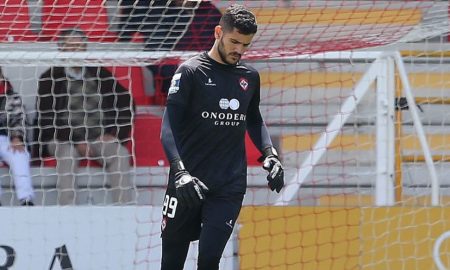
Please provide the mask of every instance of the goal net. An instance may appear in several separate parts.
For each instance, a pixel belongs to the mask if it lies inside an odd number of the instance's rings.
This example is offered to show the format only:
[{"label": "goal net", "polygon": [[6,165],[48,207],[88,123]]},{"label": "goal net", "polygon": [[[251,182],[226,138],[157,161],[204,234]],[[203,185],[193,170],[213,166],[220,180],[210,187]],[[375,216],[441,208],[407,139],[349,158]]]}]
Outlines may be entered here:
[{"label": "goal net", "polygon": [[[21,184],[15,178],[13,169],[4,159],[0,171],[2,225],[0,231],[12,232],[0,235],[0,268],[27,269],[31,267],[62,269],[158,269],[161,255],[160,228],[165,189],[168,165],[159,140],[161,119],[171,76],[182,61],[210,47],[214,41],[212,32],[223,11],[232,3],[243,3],[257,15],[258,32],[243,60],[257,69],[261,77],[261,110],[285,169],[286,185],[281,194],[272,193],[267,187],[265,174],[257,160],[260,154],[251,144],[247,145],[248,187],[239,221],[222,257],[220,269],[416,269],[447,269],[450,265],[449,214],[449,95],[448,53],[449,7],[447,1],[288,1],[129,1],[75,0],[39,1],[9,0],[0,2],[0,66],[15,92],[22,98],[27,149],[30,154],[30,175],[36,208],[18,208]],[[62,32],[68,29],[78,29],[85,35],[86,50],[61,50]],[[184,269],[195,269],[197,245],[194,241]],[[114,136],[113,143],[99,143],[109,135]],[[90,155],[82,154],[86,141]],[[57,146],[63,138],[67,147]]]}]

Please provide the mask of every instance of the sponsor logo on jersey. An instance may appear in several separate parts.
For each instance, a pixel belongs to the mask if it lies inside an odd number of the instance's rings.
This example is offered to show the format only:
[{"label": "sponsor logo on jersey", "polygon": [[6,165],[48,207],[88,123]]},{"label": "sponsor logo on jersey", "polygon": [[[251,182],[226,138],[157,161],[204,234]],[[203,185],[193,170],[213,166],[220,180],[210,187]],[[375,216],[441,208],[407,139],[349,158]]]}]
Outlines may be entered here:
[{"label": "sponsor logo on jersey", "polygon": [[221,98],[223,99],[220,99],[219,104],[220,108],[224,110],[230,109],[233,110],[237,110],[239,108],[240,104],[238,100],[237,99],[233,99],[229,100],[225,98]]},{"label": "sponsor logo on jersey", "polygon": [[[219,112],[214,112],[203,111],[200,116],[204,119],[208,119],[213,120],[214,125],[219,126],[239,126],[242,122],[246,120],[246,115],[241,113]],[[231,99],[221,98],[219,101],[219,105],[220,109],[225,110],[231,109],[229,110],[235,111],[239,109],[240,105],[239,100],[235,99]]]},{"label": "sponsor logo on jersey", "polygon": [[208,81],[204,84],[207,86],[216,86],[215,82],[214,84],[211,78],[208,78]]},{"label": "sponsor logo on jersey", "polygon": [[173,75],[171,82],[171,84],[169,88],[168,92],[169,96],[171,94],[177,93],[179,89],[180,81],[181,77],[181,73],[177,73]]},{"label": "sponsor logo on jersey", "polygon": [[247,79],[242,77],[242,78],[239,79],[239,84],[241,88],[243,91],[247,91],[248,87],[249,84]]},{"label": "sponsor logo on jersey", "polygon": [[225,222],[225,224],[231,228],[233,228],[233,221],[231,218],[230,220]]}]

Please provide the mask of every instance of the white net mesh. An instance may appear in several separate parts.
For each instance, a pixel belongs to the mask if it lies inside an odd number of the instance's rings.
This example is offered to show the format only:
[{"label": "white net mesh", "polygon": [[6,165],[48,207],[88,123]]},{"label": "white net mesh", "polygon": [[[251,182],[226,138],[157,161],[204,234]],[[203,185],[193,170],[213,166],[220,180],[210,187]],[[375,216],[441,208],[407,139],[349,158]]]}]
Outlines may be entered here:
[{"label": "white net mesh", "polygon": [[[272,207],[279,197],[267,190],[264,173],[256,161],[260,153],[248,145],[249,183],[240,222],[223,255],[221,269],[419,269],[432,267],[438,257],[447,268],[450,264],[448,241],[443,240],[436,255],[431,252],[437,239],[450,229],[448,205],[449,103],[450,87],[448,69],[448,3],[444,1],[240,1],[253,10],[258,19],[258,32],[245,59],[261,73],[261,110],[286,169],[286,183],[302,186],[285,203],[291,206]],[[9,255],[7,246],[29,256],[21,261],[18,256],[0,256],[0,267],[10,267],[11,257],[17,269],[48,268],[57,247],[60,252],[64,244],[70,256],[59,256],[53,265],[66,265],[69,257],[75,269],[158,269],[160,261],[160,212],[167,179],[167,162],[159,141],[160,123],[170,77],[180,62],[210,47],[213,28],[222,12],[232,1],[78,1],[74,0],[42,1],[0,1],[0,66],[15,91],[21,96],[28,121],[26,137],[31,159],[31,179],[35,194],[34,204],[46,206],[36,210],[2,207],[0,214],[12,222],[0,223],[0,247]],[[396,108],[394,119],[395,129],[394,175],[385,177],[393,181],[395,206],[374,208],[377,178],[377,88],[373,83],[353,111],[341,110],[345,100],[356,100],[355,88],[376,58],[385,52],[401,51],[426,136],[440,183],[440,208],[431,207],[431,180],[418,135],[396,70],[385,73],[394,75]],[[72,148],[60,155],[67,165],[57,165],[56,152],[42,149],[50,143],[38,134],[46,130],[55,135],[71,125],[78,126],[82,134],[75,132],[65,134],[69,144],[80,144],[80,136],[90,142],[91,156],[85,157]],[[71,28],[83,30],[87,37],[87,52],[58,52],[59,31]],[[4,164],[0,169],[3,207],[19,205],[18,190],[10,166]],[[117,142],[122,148],[96,145],[85,129],[92,128],[98,138],[108,130],[126,127],[131,123],[131,131]],[[320,136],[338,133],[305,179],[296,175],[312,164],[304,164]],[[51,207],[61,203],[61,190],[75,194],[69,203],[87,207]],[[46,80],[43,75],[50,67],[58,67],[51,83],[41,89],[47,93],[39,98],[39,89]],[[46,122],[39,122],[39,108],[42,98],[48,98]],[[327,125],[336,117],[349,119],[338,129],[327,131]],[[196,251],[194,247],[188,255],[186,269],[195,269]],[[108,91],[110,115],[104,116],[103,90]],[[61,176],[71,180],[63,188],[57,183]],[[119,106],[119,100],[129,95],[133,100]],[[66,79],[60,72],[70,72],[70,83]],[[70,71],[72,67],[83,67],[80,73]],[[121,193],[132,190],[129,200]],[[127,111],[128,123],[119,115]],[[65,100],[61,88],[69,91]],[[122,185],[127,176],[131,183]],[[77,83],[84,90],[76,92]]]}]

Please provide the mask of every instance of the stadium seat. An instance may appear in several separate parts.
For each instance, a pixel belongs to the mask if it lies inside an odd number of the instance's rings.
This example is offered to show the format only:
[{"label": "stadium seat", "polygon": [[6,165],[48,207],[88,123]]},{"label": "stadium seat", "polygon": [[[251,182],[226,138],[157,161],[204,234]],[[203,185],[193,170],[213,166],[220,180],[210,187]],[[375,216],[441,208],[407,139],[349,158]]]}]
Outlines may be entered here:
[{"label": "stadium seat", "polygon": [[180,58],[173,57],[171,58],[164,58],[160,60],[156,63],[148,67],[153,74],[154,80],[155,94],[153,98],[153,104],[158,105],[165,105],[167,97],[167,91],[170,85],[171,79],[176,70],[181,62]]},{"label": "stadium seat", "polygon": [[[140,114],[135,116],[133,134],[133,143],[131,142],[127,143],[126,145],[130,153],[135,153],[134,158],[130,159],[130,164],[134,164],[139,167],[150,166],[167,166],[167,162],[165,156],[160,140],[161,118],[157,116],[149,114]],[[102,167],[99,163],[94,160],[82,159],[84,160],[80,160],[80,167]],[[56,161],[54,157],[46,157],[42,159],[42,166],[47,167],[56,167]]]},{"label": "stadium seat", "polygon": [[48,40],[55,41],[58,32],[63,29],[72,28],[76,27],[84,31],[88,37],[90,41],[103,42],[113,42],[117,40],[117,35],[113,32],[109,31],[109,24],[107,10],[105,6],[104,7],[105,1],[101,0],[43,0],[42,13],[42,29],[40,35],[40,39],[44,41]]},{"label": "stadium seat", "polygon": [[[161,118],[157,116],[148,114],[137,115],[135,119],[134,132],[135,158],[136,166],[168,166],[168,162],[165,155],[160,139],[161,125]],[[246,148],[248,165],[258,165],[261,164],[257,161],[261,154],[260,153],[253,144],[247,134],[246,139]]]},{"label": "stadium seat", "polygon": [[247,133],[245,138],[247,159],[247,165],[250,166],[258,166],[262,164],[257,160],[259,159],[261,155],[258,149],[256,148]]},{"label": "stadium seat", "polygon": [[136,166],[168,166],[168,164],[162,145],[160,141],[161,123],[161,118],[157,116],[149,114],[141,114],[136,116],[134,124],[134,136],[133,134],[135,149],[135,158]]},{"label": "stadium seat", "polygon": [[144,85],[144,79],[142,71],[142,67],[135,66],[137,67],[106,67],[114,76],[117,81],[124,87],[129,90],[132,94],[133,99],[136,106],[151,105],[153,97],[148,96],[145,92]]},{"label": "stadium seat", "polygon": [[37,35],[31,31],[30,27],[31,27],[28,4],[26,0],[0,0],[0,42],[22,42],[37,41]]},{"label": "stadium seat", "polygon": [[[94,160],[82,159],[81,161],[80,159],[79,166],[82,167],[101,167],[101,164]],[[46,157],[42,159],[42,164],[40,164],[44,167],[56,167],[57,163],[56,159],[53,157]]]},{"label": "stadium seat", "polygon": [[[171,79],[180,62],[180,58],[164,58],[154,64],[147,67],[107,67],[108,70],[113,74],[115,78],[120,84],[131,92],[136,106],[157,105],[165,105],[167,97],[167,90],[169,87]],[[150,94],[146,93],[144,80],[143,69],[148,68],[153,76],[153,82],[148,82],[154,84],[154,93]]]}]

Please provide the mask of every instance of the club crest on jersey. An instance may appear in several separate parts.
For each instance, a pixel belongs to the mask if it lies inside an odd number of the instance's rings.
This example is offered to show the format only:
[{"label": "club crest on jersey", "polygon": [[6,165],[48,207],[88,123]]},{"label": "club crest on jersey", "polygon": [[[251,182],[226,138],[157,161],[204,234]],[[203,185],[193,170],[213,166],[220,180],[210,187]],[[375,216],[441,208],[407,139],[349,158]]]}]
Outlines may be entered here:
[{"label": "club crest on jersey", "polygon": [[248,85],[248,80],[245,78],[241,78],[239,79],[239,83],[241,87],[241,88],[243,91],[247,91],[248,87],[249,83]]},{"label": "club crest on jersey", "polygon": [[181,73],[175,73],[172,78],[170,87],[169,88],[168,93],[169,95],[178,92],[180,83],[181,75]]}]

